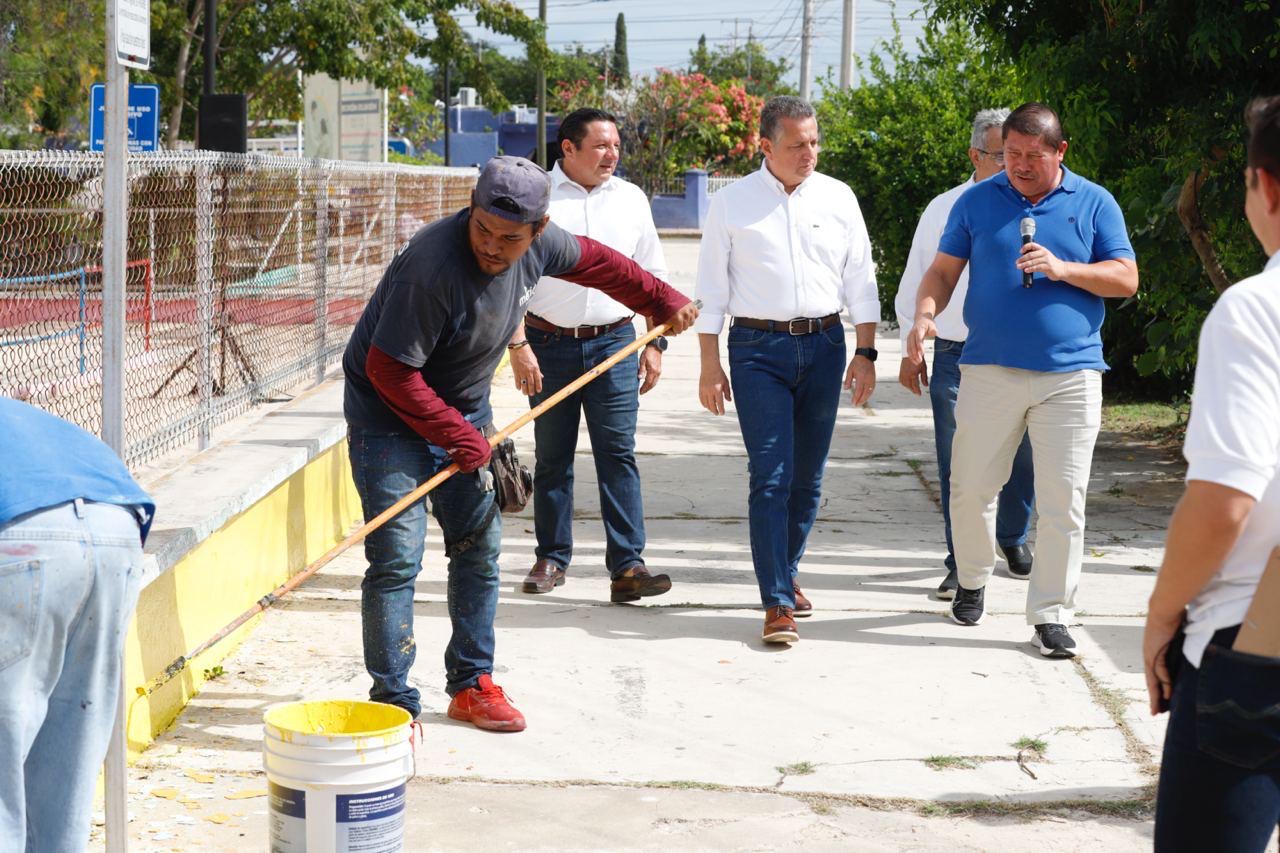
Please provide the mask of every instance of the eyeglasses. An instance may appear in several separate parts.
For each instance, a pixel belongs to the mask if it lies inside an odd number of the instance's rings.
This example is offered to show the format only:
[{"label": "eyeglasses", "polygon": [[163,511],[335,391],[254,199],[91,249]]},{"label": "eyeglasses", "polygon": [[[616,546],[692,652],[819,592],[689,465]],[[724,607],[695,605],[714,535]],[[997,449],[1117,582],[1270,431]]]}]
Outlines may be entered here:
[{"label": "eyeglasses", "polygon": [[991,158],[998,164],[1003,165],[1005,161],[1005,156],[1003,151],[994,152],[990,152],[980,148],[977,149],[982,154]]}]

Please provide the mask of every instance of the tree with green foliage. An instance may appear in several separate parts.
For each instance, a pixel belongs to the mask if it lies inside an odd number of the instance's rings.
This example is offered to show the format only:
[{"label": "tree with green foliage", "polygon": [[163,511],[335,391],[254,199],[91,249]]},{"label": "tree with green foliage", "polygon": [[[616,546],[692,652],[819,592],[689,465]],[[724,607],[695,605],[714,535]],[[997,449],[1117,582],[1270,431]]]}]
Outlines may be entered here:
[{"label": "tree with green foliage", "polygon": [[103,36],[103,0],[6,0],[0,4],[0,142],[9,147],[35,147],[47,137],[63,135],[78,118],[82,125],[88,122],[89,89],[92,83],[101,79],[104,59]]},{"label": "tree with green foliage", "polygon": [[619,11],[615,24],[615,35],[610,66],[610,77],[616,82],[614,87],[625,88],[629,83],[631,78],[627,42],[627,30],[624,14]]},{"label": "tree with green foliage", "polygon": [[[303,112],[297,74],[324,73],[339,79],[364,79],[395,92],[403,84],[422,92],[430,90],[428,64],[441,67],[450,62],[474,84],[489,105],[500,106],[505,102],[468,43],[454,12],[472,11],[483,28],[524,41],[535,60],[546,54],[542,25],[507,0],[389,0],[281,2],[262,0],[219,0],[218,9],[217,85],[219,91],[247,93],[251,117],[300,119]],[[203,71],[203,0],[151,0],[153,69],[131,75],[135,82],[158,82],[167,123],[166,143],[172,148],[178,138],[192,136]],[[75,53],[64,48],[61,56]]]},{"label": "tree with green foliage", "polygon": [[1070,167],[1108,188],[1120,202],[1131,232],[1143,282],[1138,295],[1110,313],[1104,336],[1116,374],[1134,366],[1140,375],[1165,377],[1164,390],[1189,389],[1199,328],[1217,293],[1233,281],[1256,272],[1264,261],[1242,215],[1243,107],[1254,95],[1280,93],[1280,24],[1272,0],[1022,0],[1013,6],[1001,0],[931,0],[937,14],[969,23],[987,36],[1004,57],[1024,69],[1027,92],[1059,110],[1070,144],[1067,156]]},{"label": "tree with green foliage", "polygon": [[743,46],[722,45],[713,50],[708,49],[705,35],[701,35],[695,49],[690,52],[689,72],[701,74],[718,83],[739,80],[750,94],[766,98],[783,94],[795,94],[796,90],[784,81],[791,66],[785,58],[772,59],[759,41],[749,38]]},{"label": "tree with green foliage", "polygon": [[881,299],[888,316],[892,316],[892,304],[920,214],[932,198],[962,181],[972,170],[966,156],[973,117],[980,109],[1015,106],[1024,99],[1018,70],[1008,61],[995,58],[985,43],[968,27],[929,23],[912,56],[895,21],[893,37],[870,56],[861,87],[842,91],[829,76],[822,84],[822,97],[817,106],[824,145],[818,169],[847,183],[857,195],[871,237]]}]

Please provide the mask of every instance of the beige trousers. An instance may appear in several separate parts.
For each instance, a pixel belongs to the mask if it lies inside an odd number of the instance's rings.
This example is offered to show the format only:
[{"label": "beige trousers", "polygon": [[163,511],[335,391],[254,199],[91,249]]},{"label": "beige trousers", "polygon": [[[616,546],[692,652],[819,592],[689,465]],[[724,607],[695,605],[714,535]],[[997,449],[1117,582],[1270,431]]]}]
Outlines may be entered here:
[{"label": "beige trousers", "polygon": [[1101,413],[1101,373],[1095,369],[1053,374],[991,365],[961,365],[951,472],[950,512],[959,585],[969,590],[984,587],[995,569],[995,525],[998,493],[1010,475],[1013,458],[1025,429],[1030,435],[1035,470],[1034,487],[1038,515],[1035,560],[1028,591],[1026,614],[1028,624],[1067,623],[1073,615],[1083,556],[1086,494]]}]

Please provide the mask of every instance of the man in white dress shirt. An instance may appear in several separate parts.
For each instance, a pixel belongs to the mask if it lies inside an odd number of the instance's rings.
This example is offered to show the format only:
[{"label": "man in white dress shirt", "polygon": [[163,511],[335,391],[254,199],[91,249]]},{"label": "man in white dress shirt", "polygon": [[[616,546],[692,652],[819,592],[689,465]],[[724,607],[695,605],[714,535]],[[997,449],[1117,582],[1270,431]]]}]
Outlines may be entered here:
[{"label": "man in white dress shirt", "polygon": [[[724,414],[726,402],[738,397],[737,414],[749,460],[749,526],[753,561],[765,614],[763,641],[788,644],[799,639],[794,618],[813,610],[799,589],[797,571],[821,498],[821,482],[841,394],[841,375],[857,407],[868,401],[875,387],[875,330],[879,312],[870,243],[857,200],[846,184],[816,172],[820,136],[813,108],[802,99],[784,96],[771,99],[762,110],[760,132],[764,163],[760,170],[713,195],[701,242],[696,289],[704,307],[696,325],[701,353],[700,403],[715,415]],[[855,325],[857,349],[846,370],[846,345],[840,310],[846,306]],[[727,315],[733,317],[728,335],[729,376],[720,364],[719,337]]]},{"label": "man in white dress shirt", "polygon": [[[640,356],[631,355],[535,421],[536,456],[534,494],[536,561],[521,588],[525,593],[545,593],[564,583],[572,555],[574,463],[580,416],[585,416],[595,464],[606,543],[605,564],[611,578],[610,601],[627,602],[668,592],[672,583],[667,575],[649,575],[644,563],[645,530],[639,473],[633,450],[640,395],[654,388],[660,376],[665,339],[660,337],[644,348]],[[614,116],[595,108],[570,112],[561,123],[558,137],[562,157],[551,170],[552,188],[549,215],[554,223],[574,234],[593,238],[626,256],[659,279],[666,279],[665,261],[645,193],[614,174],[620,155],[620,138]],[[514,332],[509,349],[516,384],[534,407],[604,360],[636,340],[632,311],[602,292],[555,278],[543,277],[534,290],[524,323]]]},{"label": "man in white dress shirt", "polygon": [[[934,342],[933,369],[931,382],[925,363],[913,364],[907,356],[907,338],[914,322],[915,305],[920,283],[933,260],[949,214],[957,199],[975,184],[1001,172],[1004,164],[1002,126],[1009,109],[989,109],[978,112],[973,122],[968,156],[974,170],[970,179],[931,200],[918,223],[895,302],[902,346],[899,378],[902,385],[919,396],[922,384],[928,388],[933,414],[940,494],[947,550],[946,575],[937,590],[938,599],[953,600],[958,584],[950,515],[951,448],[956,430],[955,408],[960,384],[960,358],[969,332],[962,315],[969,271],[962,272],[949,307],[934,318],[939,332]],[[1030,577],[1033,557],[1026,543],[1034,499],[1032,454],[1029,437],[1025,433],[1014,460],[1011,476],[1000,493],[996,523],[996,540],[1005,557],[1011,577],[1023,579]]]}]

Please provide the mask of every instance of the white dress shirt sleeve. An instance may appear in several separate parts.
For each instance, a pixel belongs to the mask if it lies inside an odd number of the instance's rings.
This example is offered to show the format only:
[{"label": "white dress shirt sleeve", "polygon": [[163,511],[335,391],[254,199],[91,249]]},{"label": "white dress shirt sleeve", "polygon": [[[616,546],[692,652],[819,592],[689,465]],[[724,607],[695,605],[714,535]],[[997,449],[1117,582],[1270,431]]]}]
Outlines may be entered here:
[{"label": "white dress shirt sleeve", "polygon": [[913,324],[920,284],[937,252],[941,230],[936,216],[932,216],[932,201],[918,222],[894,304],[899,327],[902,353],[906,355],[906,342]]},{"label": "white dress shirt sleeve", "polygon": [[723,327],[728,308],[730,294],[729,261],[732,242],[724,216],[723,205],[724,193],[718,193],[712,197],[702,231],[695,291],[702,304],[698,318],[695,323],[695,331],[699,333],[719,334]]},{"label": "white dress shirt sleeve", "polygon": [[668,272],[664,253],[655,226],[647,197],[642,195],[642,203],[637,209],[636,219],[641,233],[632,259],[643,269],[664,282],[668,280]]},{"label": "white dress shirt sleeve", "polygon": [[880,306],[877,289],[871,244],[864,220],[856,199],[851,197],[852,215],[849,237],[850,248],[842,274],[842,284],[845,302],[851,319],[854,324],[879,322],[880,316]]},{"label": "white dress shirt sleeve", "polygon": [[1277,472],[1280,443],[1280,355],[1275,346],[1278,331],[1268,320],[1274,318],[1255,292],[1237,285],[1221,297],[1202,326],[1191,413],[1183,452],[1188,462],[1187,480],[1201,480],[1223,485],[1260,499]]}]

